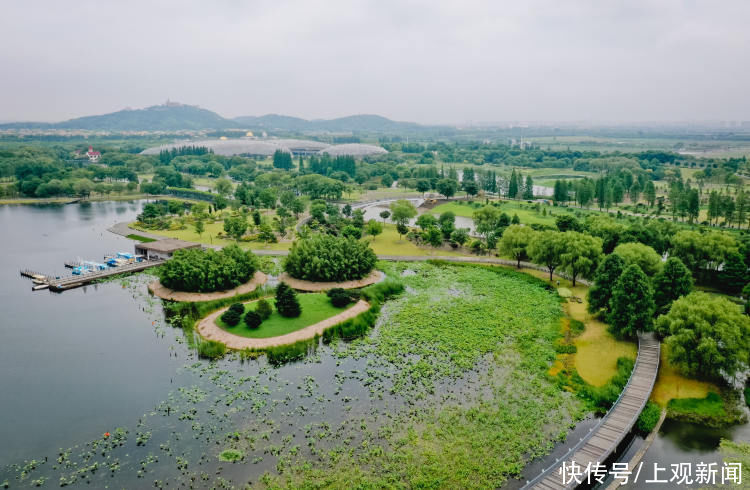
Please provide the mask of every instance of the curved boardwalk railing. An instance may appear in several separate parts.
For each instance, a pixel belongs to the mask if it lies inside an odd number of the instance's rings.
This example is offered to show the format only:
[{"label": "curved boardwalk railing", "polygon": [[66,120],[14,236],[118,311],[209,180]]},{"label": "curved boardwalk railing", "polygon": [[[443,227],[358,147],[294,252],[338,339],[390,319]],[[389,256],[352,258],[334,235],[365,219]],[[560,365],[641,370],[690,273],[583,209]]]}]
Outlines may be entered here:
[{"label": "curved boardwalk railing", "polygon": [[659,367],[660,344],[653,333],[639,335],[639,346],[637,359],[627,384],[613,406],[594,428],[562,458],[524,486],[524,490],[538,489],[543,490],[561,490],[574,488],[578,485],[575,479],[567,478],[564,482],[560,471],[564,463],[569,469],[574,463],[584,472],[588,465],[603,464],[607,461],[634,426],[652,391]]}]

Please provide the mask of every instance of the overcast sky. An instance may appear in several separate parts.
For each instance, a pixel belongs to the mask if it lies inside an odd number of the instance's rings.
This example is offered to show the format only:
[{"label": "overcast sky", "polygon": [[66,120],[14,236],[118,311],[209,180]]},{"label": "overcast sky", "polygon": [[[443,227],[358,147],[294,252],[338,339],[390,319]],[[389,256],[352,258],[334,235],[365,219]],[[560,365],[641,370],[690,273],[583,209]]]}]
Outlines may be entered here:
[{"label": "overcast sky", "polygon": [[163,103],[167,98],[213,110],[226,117],[275,113],[311,118],[326,118],[367,112],[421,123],[457,123],[491,121],[623,121],[750,120],[750,1],[625,0],[621,1],[510,1],[353,1],[130,0],[126,1],[8,1],[0,5],[0,120],[57,120]]}]

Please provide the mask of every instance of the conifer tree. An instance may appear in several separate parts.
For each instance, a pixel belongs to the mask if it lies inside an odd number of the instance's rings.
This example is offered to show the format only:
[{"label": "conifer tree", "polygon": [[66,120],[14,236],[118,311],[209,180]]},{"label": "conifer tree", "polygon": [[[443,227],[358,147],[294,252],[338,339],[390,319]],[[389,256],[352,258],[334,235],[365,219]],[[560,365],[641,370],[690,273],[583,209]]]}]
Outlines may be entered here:
[{"label": "conifer tree", "polygon": [[295,291],[285,283],[281,282],[278,286],[276,292],[276,308],[280,315],[288,318],[299,317],[301,314],[301,308]]},{"label": "conifer tree", "polygon": [[649,279],[637,264],[627,266],[614,287],[610,301],[610,312],[608,316],[608,321],[613,332],[617,337],[632,338],[636,337],[637,333],[650,330],[653,323],[653,314],[655,307],[653,297],[653,291]]}]

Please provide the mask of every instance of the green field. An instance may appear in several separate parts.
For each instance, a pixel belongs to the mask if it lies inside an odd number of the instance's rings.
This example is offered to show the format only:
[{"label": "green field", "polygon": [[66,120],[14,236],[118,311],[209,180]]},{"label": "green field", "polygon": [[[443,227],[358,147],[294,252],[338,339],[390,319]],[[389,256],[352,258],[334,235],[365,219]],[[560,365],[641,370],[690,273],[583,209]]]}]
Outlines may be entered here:
[{"label": "green field", "polygon": [[[554,207],[547,205],[542,205],[541,209],[547,209],[546,217],[541,211],[537,212],[534,208],[534,204],[530,204],[522,201],[512,201],[502,200],[499,209],[503,212],[507,213],[511,218],[514,214],[517,214],[522,224],[542,224],[552,226],[555,224],[554,215],[570,212],[566,208]],[[438,215],[447,211],[452,211],[458,216],[471,218],[474,212],[482,206],[485,201],[479,200],[474,202],[479,203],[480,207],[476,207],[469,204],[472,201],[456,201],[439,205],[430,210],[430,213]]]},{"label": "green field", "polygon": [[370,241],[370,245],[374,252],[379,255],[427,256],[432,255],[438,256],[455,255],[463,255],[452,250],[434,248],[427,245],[423,246],[419,246],[403,237],[399,237],[394,224],[386,224],[384,228],[383,233],[374,237],[368,236],[365,238]]},{"label": "green field", "polygon": [[[239,336],[251,338],[268,338],[288,334],[319,322],[346,310],[346,308],[337,308],[333,306],[325,293],[310,293],[306,294],[297,294],[302,310],[301,316],[296,318],[287,318],[280,315],[274,307],[273,314],[256,329],[252,329],[246,326],[242,320],[239,324],[233,327],[227,325],[218,317],[216,323],[222,329]],[[245,303],[245,311],[254,310],[256,306],[257,301]],[[273,298],[266,298],[273,307],[274,303]]]},{"label": "green field", "polygon": [[206,222],[204,231],[200,236],[195,230],[194,225],[188,224],[185,229],[169,230],[156,230],[140,228],[131,223],[130,227],[154,234],[203,244],[224,246],[232,244],[238,244],[242,249],[263,250],[288,250],[291,246],[291,242],[263,243],[265,242],[238,242],[229,238],[221,238],[216,235],[224,232],[223,225],[223,220],[215,222]]}]

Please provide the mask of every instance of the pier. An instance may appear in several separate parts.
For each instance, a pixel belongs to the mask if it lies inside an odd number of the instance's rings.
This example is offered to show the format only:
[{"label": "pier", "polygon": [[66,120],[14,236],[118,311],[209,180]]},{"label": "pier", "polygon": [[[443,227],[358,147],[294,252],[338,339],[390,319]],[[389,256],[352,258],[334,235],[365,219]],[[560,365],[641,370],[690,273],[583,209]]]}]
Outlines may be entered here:
[{"label": "pier", "polygon": [[138,272],[163,264],[165,260],[159,259],[153,260],[146,260],[98,271],[94,271],[79,275],[74,275],[54,277],[39,273],[28,269],[24,269],[19,272],[22,276],[31,278],[39,286],[47,285],[50,290],[59,292],[78,287],[119,274]]}]

